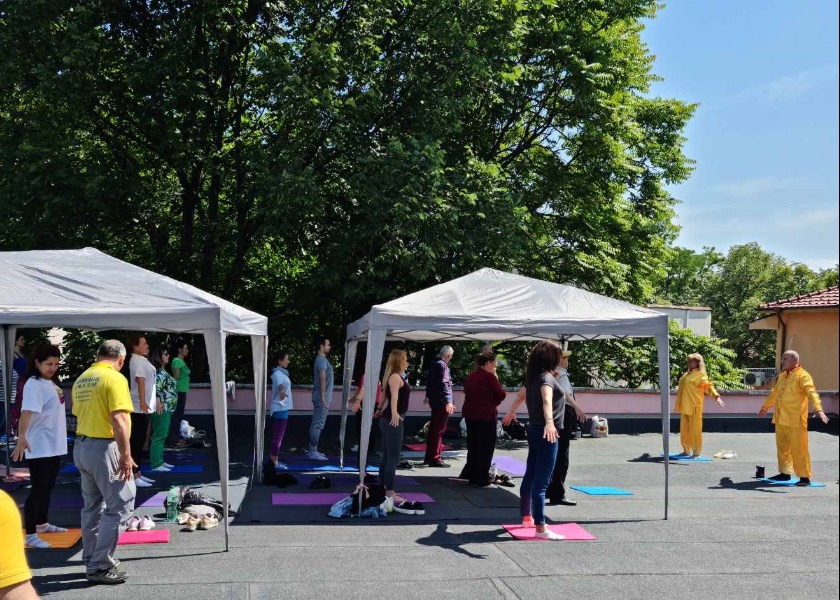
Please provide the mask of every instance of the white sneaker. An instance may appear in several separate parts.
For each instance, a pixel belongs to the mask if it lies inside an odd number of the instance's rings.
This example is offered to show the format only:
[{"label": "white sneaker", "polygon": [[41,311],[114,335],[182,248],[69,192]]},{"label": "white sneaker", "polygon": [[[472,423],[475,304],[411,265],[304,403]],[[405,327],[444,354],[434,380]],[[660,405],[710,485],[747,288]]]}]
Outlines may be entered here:
[{"label": "white sneaker", "polygon": [[721,456],[721,458],[726,459],[736,459],[737,457],[737,452],[733,450],[729,450]]},{"label": "white sneaker", "polygon": [[723,449],[718,452],[714,454],[713,453],[713,458],[722,458],[725,453],[730,452],[726,449]]},{"label": "white sneaker", "polygon": [[148,531],[154,528],[155,524],[152,519],[145,515],[140,520],[139,526],[139,530],[144,531]]},{"label": "white sneaker", "polygon": [[161,466],[154,468],[151,469],[151,471],[156,472],[169,472],[172,470],[164,465],[161,465]]},{"label": "white sneaker", "polygon": [[171,469],[175,466],[174,465],[164,462],[163,461],[162,466],[169,468],[170,469]]},{"label": "white sneaker", "polygon": [[145,488],[152,487],[152,483],[149,482],[142,477],[134,480],[136,487],[141,488]]},{"label": "white sneaker", "polygon": [[135,516],[131,516],[127,522],[127,531],[137,531],[140,525],[141,521],[140,517]]},{"label": "white sneaker", "polygon": [[535,538],[539,539],[555,541],[561,541],[566,538],[562,535],[558,534],[548,529],[543,532],[535,532]]},{"label": "white sneaker", "polygon": [[329,460],[327,456],[320,452],[316,450],[317,451],[310,451],[307,456],[310,460],[327,461]]}]

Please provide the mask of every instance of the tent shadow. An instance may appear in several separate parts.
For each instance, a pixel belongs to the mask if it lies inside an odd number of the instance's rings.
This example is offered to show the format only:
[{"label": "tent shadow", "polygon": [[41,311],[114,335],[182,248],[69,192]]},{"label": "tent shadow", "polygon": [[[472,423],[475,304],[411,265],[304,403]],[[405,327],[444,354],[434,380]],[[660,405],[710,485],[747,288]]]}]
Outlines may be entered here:
[{"label": "tent shadow", "polygon": [[773,494],[785,492],[785,486],[780,486],[756,480],[750,481],[735,482],[729,477],[722,477],[718,485],[708,487],[707,489],[732,489],[742,491],[756,491]]}]

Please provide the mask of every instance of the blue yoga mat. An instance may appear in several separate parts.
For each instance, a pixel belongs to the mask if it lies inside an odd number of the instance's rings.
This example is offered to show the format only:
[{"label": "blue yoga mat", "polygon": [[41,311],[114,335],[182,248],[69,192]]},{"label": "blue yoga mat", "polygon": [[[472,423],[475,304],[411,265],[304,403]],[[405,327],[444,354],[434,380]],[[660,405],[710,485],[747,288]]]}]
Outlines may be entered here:
[{"label": "blue yoga mat", "polygon": [[[686,462],[712,462],[711,458],[703,456],[693,456],[689,458],[685,457],[678,457],[677,454],[669,454],[669,460],[675,461]],[[660,456],[664,457],[664,453],[660,453]]]},{"label": "blue yoga mat", "polygon": [[590,495],[618,495],[622,496],[633,495],[633,493],[629,491],[611,487],[603,486],[571,486],[572,489]]},{"label": "blue yoga mat", "polygon": [[[185,465],[175,465],[170,472],[175,474],[182,473],[199,473],[204,471],[204,466],[199,464],[187,464]],[[150,465],[146,464],[141,466],[141,471],[152,476],[164,475],[167,473],[152,471]],[[61,469],[61,473],[78,473],[77,467],[73,464],[68,464]]]},{"label": "blue yoga mat", "polygon": [[[289,469],[277,469],[278,473],[283,472],[305,472],[309,471],[322,472],[358,472],[358,465],[345,465],[342,470],[338,465],[326,464],[322,462],[316,463],[286,463]],[[380,468],[373,466],[367,466],[366,471],[370,473],[378,473]]]},{"label": "blue yoga mat", "polygon": [[[759,478],[759,480],[770,484],[775,485],[790,487],[794,486],[800,479],[796,477],[792,477],[789,481],[778,481],[767,478]],[[825,483],[816,482],[812,482],[807,486],[802,487],[826,487]]]}]

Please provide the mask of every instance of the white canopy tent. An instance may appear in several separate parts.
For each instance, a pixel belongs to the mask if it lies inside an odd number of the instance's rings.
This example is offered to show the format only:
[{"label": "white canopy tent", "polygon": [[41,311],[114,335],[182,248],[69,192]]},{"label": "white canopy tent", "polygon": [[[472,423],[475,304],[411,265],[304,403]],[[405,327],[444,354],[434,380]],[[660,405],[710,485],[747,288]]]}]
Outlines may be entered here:
[{"label": "white canopy tent", "polygon": [[448,340],[513,341],[548,339],[562,341],[576,341],[615,338],[655,338],[658,352],[662,413],[663,445],[665,457],[665,519],[668,519],[668,465],[670,424],[669,353],[668,317],[662,313],[568,286],[485,268],[468,275],[373,307],[366,315],[348,326],[345,351],[344,396],[342,422],[342,438],[346,416],[346,403],[357,346],[360,341],[367,341],[362,432],[360,443],[360,482],[364,474],[375,397],[386,340],[433,342]]},{"label": "white canopy tent", "polygon": [[[189,285],[119,260],[92,248],[78,250],[0,252],[0,325],[5,343],[0,343],[0,362],[5,367],[12,353],[17,327],[65,327],[95,330],[119,330],[203,334],[206,344],[211,382],[225,527],[225,547],[229,547],[228,529],[229,455],[226,393],[225,388],[225,340],[228,335],[248,335],[251,339],[256,400],[255,433],[256,457],[262,457],[265,396],[267,337],[267,318]],[[4,389],[10,390],[11,368],[4,368]]]}]

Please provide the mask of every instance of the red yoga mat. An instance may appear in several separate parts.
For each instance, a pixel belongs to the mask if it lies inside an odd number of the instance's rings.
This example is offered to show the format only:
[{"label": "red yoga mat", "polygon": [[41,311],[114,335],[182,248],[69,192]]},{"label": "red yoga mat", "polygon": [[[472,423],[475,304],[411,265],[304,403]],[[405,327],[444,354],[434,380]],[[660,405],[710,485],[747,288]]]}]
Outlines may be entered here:
[{"label": "red yoga mat", "polygon": [[[566,523],[564,524],[555,524],[547,525],[547,529],[553,532],[564,536],[566,541],[583,541],[593,540],[597,539],[576,523]],[[521,540],[548,541],[546,540],[538,540],[535,536],[536,528],[532,527],[528,528],[524,528],[519,524],[501,526],[516,539]]]},{"label": "red yoga mat", "polygon": [[[404,444],[405,448],[415,451],[424,451],[428,448],[426,443],[414,443],[412,444]],[[452,450],[452,446],[445,443],[442,447],[442,451],[447,451]]]},{"label": "red yoga mat", "polygon": [[[345,492],[289,492],[285,493],[272,493],[272,505],[295,506],[330,506],[349,495]],[[425,493],[415,492],[407,492],[398,494],[409,501],[414,502],[435,503],[436,501]]]},{"label": "red yoga mat", "polygon": [[170,539],[170,531],[167,529],[154,529],[147,531],[125,531],[119,536],[118,545],[144,544],[151,543],[169,543]]}]

